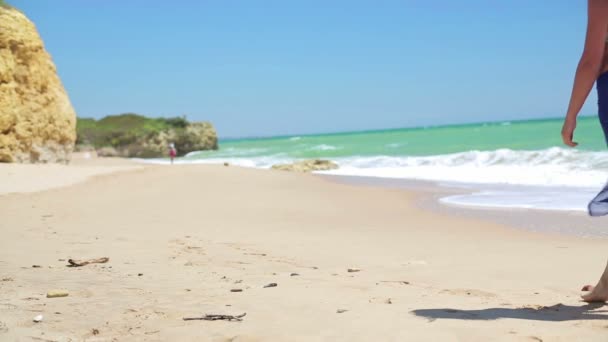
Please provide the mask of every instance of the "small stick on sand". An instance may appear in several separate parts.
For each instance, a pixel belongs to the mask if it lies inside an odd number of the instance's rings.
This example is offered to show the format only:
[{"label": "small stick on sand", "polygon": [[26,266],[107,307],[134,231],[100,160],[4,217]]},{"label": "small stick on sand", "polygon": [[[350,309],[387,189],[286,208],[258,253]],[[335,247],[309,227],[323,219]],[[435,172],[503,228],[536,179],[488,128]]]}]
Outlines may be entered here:
[{"label": "small stick on sand", "polygon": [[380,283],[398,283],[404,285],[408,285],[411,283],[408,281],[392,281],[386,280],[388,281],[380,281]]},{"label": "small stick on sand", "polygon": [[183,319],[184,321],[195,320],[203,320],[214,321],[218,320],[237,321],[242,321],[242,318],[247,315],[244,312],[243,314],[234,316],[232,315],[210,314],[206,314],[205,316],[201,317],[184,317]]},{"label": "small stick on sand", "polygon": [[101,257],[103,258],[84,260],[82,260],[68,259],[69,267],[78,267],[83,266],[94,263],[107,263],[110,259],[106,257]]}]

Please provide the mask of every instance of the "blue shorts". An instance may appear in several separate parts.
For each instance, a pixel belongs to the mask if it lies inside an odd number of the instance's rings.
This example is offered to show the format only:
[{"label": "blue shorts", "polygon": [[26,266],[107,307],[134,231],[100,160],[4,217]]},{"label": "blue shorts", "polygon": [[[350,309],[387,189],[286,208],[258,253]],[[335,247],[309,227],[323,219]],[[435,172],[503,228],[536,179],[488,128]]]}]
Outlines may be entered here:
[{"label": "blue shorts", "polygon": [[599,76],[596,82],[596,86],[598,98],[598,115],[601,126],[603,130],[607,145],[608,145],[608,71]]}]

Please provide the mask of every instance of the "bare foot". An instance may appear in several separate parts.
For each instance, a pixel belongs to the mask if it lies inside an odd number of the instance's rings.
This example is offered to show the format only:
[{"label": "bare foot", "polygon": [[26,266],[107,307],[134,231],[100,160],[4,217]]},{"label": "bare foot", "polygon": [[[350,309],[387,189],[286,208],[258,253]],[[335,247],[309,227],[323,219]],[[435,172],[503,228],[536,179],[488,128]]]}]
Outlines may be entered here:
[{"label": "bare foot", "polygon": [[593,287],[594,286],[586,286],[582,289],[588,288],[591,292],[587,294],[582,296],[582,299],[586,302],[604,302],[608,301],[608,284],[605,282],[600,282],[597,286]]},{"label": "bare foot", "polygon": [[592,290],[596,287],[592,285],[586,285],[580,290],[583,291],[594,291]]}]

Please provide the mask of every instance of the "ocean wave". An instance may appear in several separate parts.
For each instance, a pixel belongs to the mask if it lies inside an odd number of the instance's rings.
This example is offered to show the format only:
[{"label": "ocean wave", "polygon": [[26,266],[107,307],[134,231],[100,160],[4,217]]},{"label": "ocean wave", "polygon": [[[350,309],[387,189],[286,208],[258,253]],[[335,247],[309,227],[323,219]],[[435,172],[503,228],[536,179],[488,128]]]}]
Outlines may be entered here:
[{"label": "ocean wave", "polygon": [[316,145],[309,148],[308,150],[317,151],[328,151],[340,149],[338,147],[330,145],[324,144],[319,144],[321,145]]},{"label": "ocean wave", "polygon": [[553,186],[598,187],[608,179],[608,152],[589,152],[554,147],[549,149],[534,151],[518,151],[507,149],[501,149],[493,151],[473,151],[442,155],[419,157],[400,157],[386,156],[364,157],[349,157],[336,160],[341,167],[336,170],[321,172],[326,174],[411,179],[477,184],[507,184]]},{"label": "ocean wave", "polygon": [[[330,158],[339,164],[340,169],[318,172],[325,174],[423,180],[473,184],[499,184],[577,187],[596,188],[604,184],[608,178],[608,152],[592,152],[554,147],[545,150],[521,151],[502,149],[491,151],[471,151],[451,154],[428,156],[359,156]],[[238,166],[258,168],[269,168],[275,164],[294,162],[303,158],[294,158],[285,153],[257,156],[240,156],[242,151],[228,151],[223,155],[214,154],[204,158],[178,158],[176,164],[221,164],[225,162]],[[167,163],[166,159],[145,160],[149,163]]]},{"label": "ocean wave", "polygon": [[[234,166],[265,169],[269,168],[273,165],[278,164],[288,163],[293,161],[293,159],[280,154],[279,155],[265,156],[248,158],[228,157],[218,157],[199,159],[191,159],[177,158],[173,163],[177,165],[200,164],[222,164],[227,163]],[[150,164],[156,164],[163,165],[170,164],[170,160],[166,158],[143,159],[133,158],[132,160],[143,163]]]},{"label": "ocean wave", "polygon": [[260,155],[270,151],[265,148],[244,148],[230,147],[228,148],[224,148],[220,150],[216,151],[196,151],[190,152],[183,157],[186,158],[190,158],[194,159],[203,158],[206,156],[212,156],[212,158],[223,157],[227,158],[236,157],[256,155]]}]

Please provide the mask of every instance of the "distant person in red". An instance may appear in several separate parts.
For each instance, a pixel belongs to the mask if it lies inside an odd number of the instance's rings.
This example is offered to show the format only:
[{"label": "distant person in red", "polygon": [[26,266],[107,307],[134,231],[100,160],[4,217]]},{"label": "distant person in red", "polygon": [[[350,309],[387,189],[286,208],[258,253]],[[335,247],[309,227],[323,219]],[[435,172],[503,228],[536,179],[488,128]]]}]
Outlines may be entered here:
[{"label": "distant person in red", "polygon": [[171,160],[171,164],[173,164],[175,158],[177,153],[176,149],[173,143],[172,142],[169,146],[169,155]]}]

